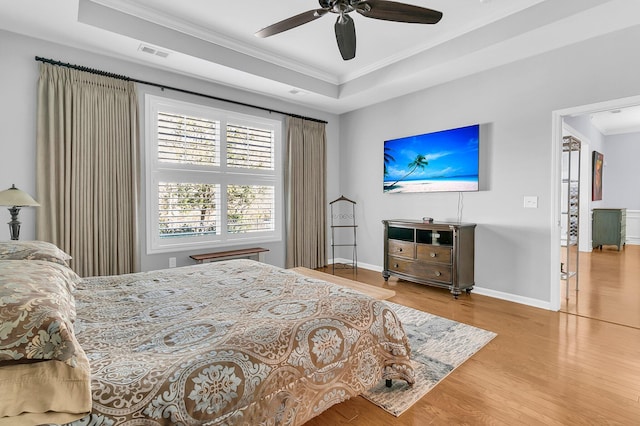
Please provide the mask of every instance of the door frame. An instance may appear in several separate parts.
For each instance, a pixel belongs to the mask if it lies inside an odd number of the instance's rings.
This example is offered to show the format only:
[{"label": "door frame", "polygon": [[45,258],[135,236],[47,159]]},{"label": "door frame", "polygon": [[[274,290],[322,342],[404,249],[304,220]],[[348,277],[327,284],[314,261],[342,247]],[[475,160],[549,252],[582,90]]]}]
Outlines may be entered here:
[{"label": "door frame", "polygon": [[562,154],[563,132],[563,117],[582,115],[621,108],[640,105],[640,95],[622,98],[552,111],[551,166],[550,174],[551,178],[550,187],[551,201],[550,228],[551,232],[550,245],[550,310],[559,311],[561,304],[560,263],[561,225],[560,221],[561,195]]}]

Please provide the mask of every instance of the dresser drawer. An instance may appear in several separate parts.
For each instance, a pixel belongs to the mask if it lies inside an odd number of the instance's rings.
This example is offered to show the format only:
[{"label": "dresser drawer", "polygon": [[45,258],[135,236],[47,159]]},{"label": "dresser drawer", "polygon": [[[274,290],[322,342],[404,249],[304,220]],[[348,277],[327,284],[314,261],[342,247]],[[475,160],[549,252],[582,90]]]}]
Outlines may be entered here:
[{"label": "dresser drawer", "polygon": [[389,262],[388,267],[389,271],[408,275],[417,276],[425,280],[434,281],[445,283],[452,283],[452,268],[448,265],[442,264],[421,262],[399,258],[400,257],[389,256]]},{"label": "dresser drawer", "polygon": [[417,252],[416,255],[416,259],[431,262],[450,264],[452,263],[452,249],[449,247],[445,247],[439,246],[418,244],[416,247]]},{"label": "dresser drawer", "polygon": [[389,255],[405,257],[411,259],[415,258],[414,247],[414,243],[396,240],[388,240],[388,253]]}]

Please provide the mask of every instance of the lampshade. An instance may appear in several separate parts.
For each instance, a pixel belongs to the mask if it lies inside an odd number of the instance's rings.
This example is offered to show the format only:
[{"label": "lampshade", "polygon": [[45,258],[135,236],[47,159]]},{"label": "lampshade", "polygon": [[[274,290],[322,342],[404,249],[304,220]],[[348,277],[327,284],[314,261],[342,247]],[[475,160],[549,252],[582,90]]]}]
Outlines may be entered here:
[{"label": "lampshade", "polygon": [[0,192],[0,206],[14,206],[18,207],[31,206],[39,206],[39,203],[34,200],[30,195],[12,185],[12,187],[6,190]]}]

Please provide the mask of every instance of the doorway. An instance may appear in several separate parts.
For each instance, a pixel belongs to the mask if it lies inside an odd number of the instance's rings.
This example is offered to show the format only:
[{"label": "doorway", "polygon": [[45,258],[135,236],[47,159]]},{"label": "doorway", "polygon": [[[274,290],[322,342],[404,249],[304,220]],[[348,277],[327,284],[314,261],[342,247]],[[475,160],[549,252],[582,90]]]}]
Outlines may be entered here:
[{"label": "doorway", "polygon": [[[625,278],[628,274],[624,260],[630,257],[628,253],[591,253],[591,209],[598,206],[591,206],[591,149],[599,149],[596,145],[584,147],[581,154],[581,169],[587,173],[581,173],[581,195],[588,195],[586,199],[581,196],[580,205],[580,243],[579,290],[570,287],[571,300],[566,301],[564,282],[559,279],[561,272],[560,268],[563,251],[561,249],[561,204],[562,146],[563,136],[570,134],[588,145],[591,142],[589,138],[566,125],[565,120],[583,116],[587,117],[593,113],[624,108],[640,104],[639,96],[582,106],[553,112],[552,194],[552,203],[551,274],[551,305],[553,309],[630,326],[636,326],[640,324],[627,324],[619,318],[618,311],[626,309],[619,305],[620,301],[631,303],[627,294],[612,296],[619,289],[623,288]],[[608,267],[615,268],[620,277],[618,281],[610,280],[606,289],[602,276],[598,276],[598,272],[603,266],[602,261]],[[632,246],[631,252],[637,253],[636,246]],[[640,311],[639,307],[635,305],[635,311]],[[604,310],[603,306],[611,306]]]}]

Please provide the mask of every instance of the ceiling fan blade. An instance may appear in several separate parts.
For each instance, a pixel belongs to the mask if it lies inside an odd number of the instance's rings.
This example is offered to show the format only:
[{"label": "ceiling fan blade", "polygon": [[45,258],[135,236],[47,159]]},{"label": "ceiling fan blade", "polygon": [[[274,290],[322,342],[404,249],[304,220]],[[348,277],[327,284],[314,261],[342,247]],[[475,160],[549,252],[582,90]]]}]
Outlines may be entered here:
[{"label": "ceiling fan blade", "polygon": [[356,53],[356,37],[354,21],[346,14],[341,14],[338,18],[335,24],[335,31],[338,47],[343,59],[346,61],[354,58]]},{"label": "ceiling fan blade", "polygon": [[312,21],[321,17],[328,13],[329,9],[316,9],[314,10],[310,10],[286,19],[264,28],[256,32],[254,35],[261,38],[265,38],[291,29]]},{"label": "ceiling fan blade", "polygon": [[367,0],[359,3],[356,8],[357,12],[366,17],[375,19],[399,22],[427,24],[434,24],[440,21],[443,15],[441,12],[417,6],[386,0]]}]

